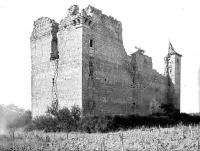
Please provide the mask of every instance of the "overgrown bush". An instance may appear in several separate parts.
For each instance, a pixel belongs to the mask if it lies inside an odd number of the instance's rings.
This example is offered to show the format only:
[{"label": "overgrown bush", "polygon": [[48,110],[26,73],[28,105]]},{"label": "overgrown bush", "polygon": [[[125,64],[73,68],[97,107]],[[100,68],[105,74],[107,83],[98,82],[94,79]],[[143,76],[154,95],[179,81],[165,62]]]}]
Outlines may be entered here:
[{"label": "overgrown bush", "polygon": [[44,130],[46,132],[56,132],[57,130],[57,123],[58,123],[57,119],[49,115],[43,115],[45,116],[40,116],[35,118],[33,121],[34,130],[35,129],[40,130]]},{"label": "overgrown bush", "polygon": [[81,111],[78,106],[74,106],[70,109],[66,108],[59,109],[54,106],[50,106],[47,111],[45,115],[37,117],[33,120],[31,120],[31,111],[27,111],[18,107],[14,105],[10,105],[6,106],[0,105],[0,122],[6,120],[6,124],[7,128],[13,129],[20,128],[24,128],[25,131],[40,130],[47,132],[58,132],[62,131],[64,132],[77,131],[91,133],[100,132],[104,133],[112,131],[125,130],[140,127],[152,127],[159,126],[164,127],[177,125],[177,124],[181,123],[185,125],[194,124],[200,124],[200,118],[199,114],[194,114],[190,115],[185,113],[181,113],[172,106],[168,104],[165,104],[161,106],[164,112],[155,114],[150,116],[126,115],[117,115],[113,116],[105,115],[88,115],[81,117]]},{"label": "overgrown bush", "polygon": [[73,106],[70,111],[68,108],[65,108],[58,111],[58,117],[57,115],[58,123],[58,127],[60,131],[64,131],[67,132],[72,131],[76,131],[78,129],[80,120],[81,119],[80,116],[81,116],[80,112],[80,108],[76,107],[78,106]]},{"label": "overgrown bush", "polygon": [[89,133],[99,132],[103,132],[103,133],[105,132],[112,131],[113,127],[113,117],[107,115],[105,116],[88,115],[84,117],[83,116],[83,120],[82,118],[80,125],[81,124],[79,128],[81,131]]},{"label": "overgrown bush", "polygon": [[65,131],[63,132],[76,131],[78,130],[79,124],[81,117],[81,111],[79,107],[77,106],[73,106],[70,111],[68,108],[66,108],[58,109],[53,106],[52,106],[48,108],[46,115],[41,116],[37,117],[33,120],[33,124],[31,125],[30,126],[37,130],[43,130],[46,132]]},{"label": "overgrown bush", "polygon": [[27,128],[29,131],[34,129],[38,130],[42,130],[46,132],[58,132],[62,131],[64,132],[77,131],[90,133],[101,132],[103,133],[113,131],[124,130],[141,127],[145,126],[146,127],[163,127],[174,126],[180,123],[187,124],[196,124],[200,122],[200,117],[193,115],[193,116],[183,113],[179,113],[173,106],[164,104],[162,105],[163,113],[155,114],[151,116],[126,115],[117,115],[113,116],[103,115],[88,115],[81,117],[81,109],[77,106],[73,106],[70,110],[67,108],[60,109],[58,110],[55,106],[49,107],[45,116],[41,116],[34,119],[32,123]]}]

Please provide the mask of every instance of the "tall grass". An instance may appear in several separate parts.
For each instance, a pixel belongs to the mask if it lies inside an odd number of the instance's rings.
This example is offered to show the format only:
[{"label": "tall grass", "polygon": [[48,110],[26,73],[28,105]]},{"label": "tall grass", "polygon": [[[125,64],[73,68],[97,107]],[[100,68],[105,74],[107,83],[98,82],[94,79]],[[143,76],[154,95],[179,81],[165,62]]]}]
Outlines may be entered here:
[{"label": "tall grass", "polygon": [[65,133],[62,132],[58,133],[45,133],[40,131],[24,132],[15,132],[0,136],[0,146],[1,150],[30,150],[52,151],[55,150],[74,150],[72,151],[85,150],[85,151],[92,150],[110,151],[117,150],[129,151],[136,150],[156,150],[160,151],[165,150],[179,150],[183,151],[190,150],[196,151],[200,149],[199,141],[200,135],[199,125],[195,125],[185,126],[180,124],[174,127],[165,128],[157,127],[147,128],[143,127],[132,130],[114,132],[104,133],[94,133],[90,134],[86,133],[79,133],[75,132]]}]

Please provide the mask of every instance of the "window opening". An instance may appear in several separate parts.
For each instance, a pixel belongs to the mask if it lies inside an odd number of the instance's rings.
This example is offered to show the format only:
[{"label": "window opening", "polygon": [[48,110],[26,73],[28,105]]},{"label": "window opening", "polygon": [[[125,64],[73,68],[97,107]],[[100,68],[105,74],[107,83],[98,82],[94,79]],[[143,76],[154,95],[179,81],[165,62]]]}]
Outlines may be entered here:
[{"label": "window opening", "polygon": [[91,39],[90,38],[89,43],[90,47],[93,47],[93,40]]}]

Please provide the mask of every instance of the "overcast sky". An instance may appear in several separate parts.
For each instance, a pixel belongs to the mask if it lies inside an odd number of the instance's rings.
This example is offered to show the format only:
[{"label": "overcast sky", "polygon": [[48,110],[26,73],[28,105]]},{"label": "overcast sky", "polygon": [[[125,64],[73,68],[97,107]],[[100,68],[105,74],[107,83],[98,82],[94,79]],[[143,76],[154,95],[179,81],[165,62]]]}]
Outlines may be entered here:
[{"label": "overcast sky", "polygon": [[137,51],[133,48],[137,46],[147,51],[145,53],[153,59],[153,68],[162,74],[164,71],[164,57],[167,53],[169,41],[170,40],[175,50],[179,53],[183,55],[182,59],[181,100],[181,112],[198,112],[199,108],[199,98],[198,71],[200,67],[200,1],[188,0],[136,0],[64,0],[0,0],[0,52],[1,56],[0,61],[1,66],[0,71],[0,104],[6,104],[13,103],[26,109],[31,109],[31,67],[30,44],[30,36],[33,29],[33,23],[37,18],[44,17],[48,17],[54,19],[59,23],[67,14],[70,6],[75,4],[79,5],[80,9],[90,5],[102,10],[103,13],[112,16],[122,22],[124,46],[128,54]]}]

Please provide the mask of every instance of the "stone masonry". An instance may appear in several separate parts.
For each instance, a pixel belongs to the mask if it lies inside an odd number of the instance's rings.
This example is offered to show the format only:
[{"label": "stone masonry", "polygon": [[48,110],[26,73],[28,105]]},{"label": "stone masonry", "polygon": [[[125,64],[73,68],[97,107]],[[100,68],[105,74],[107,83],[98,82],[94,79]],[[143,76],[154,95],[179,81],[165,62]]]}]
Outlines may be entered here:
[{"label": "stone masonry", "polygon": [[54,20],[47,17],[41,17],[34,22],[34,28],[30,40],[31,41],[32,81],[32,109],[33,117],[45,114],[47,107],[57,100],[59,108],[67,107],[70,108],[74,105],[78,105],[82,111],[82,115],[91,114],[121,114],[125,115],[130,114],[148,115],[160,111],[159,105],[163,103],[173,103],[176,108],[180,109],[180,95],[181,63],[181,55],[174,51],[171,43],[169,43],[169,51],[165,59],[166,66],[164,75],[160,74],[152,68],[152,58],[144,54],[144,50],[137,48],[137,51],[129,56],[124,49],[122,35],[122,24],[115,19],[102,13],[103,12],[91,6],[79,11],[78,5],[73,5],[68,10],[68,14],[58,25]]}]

